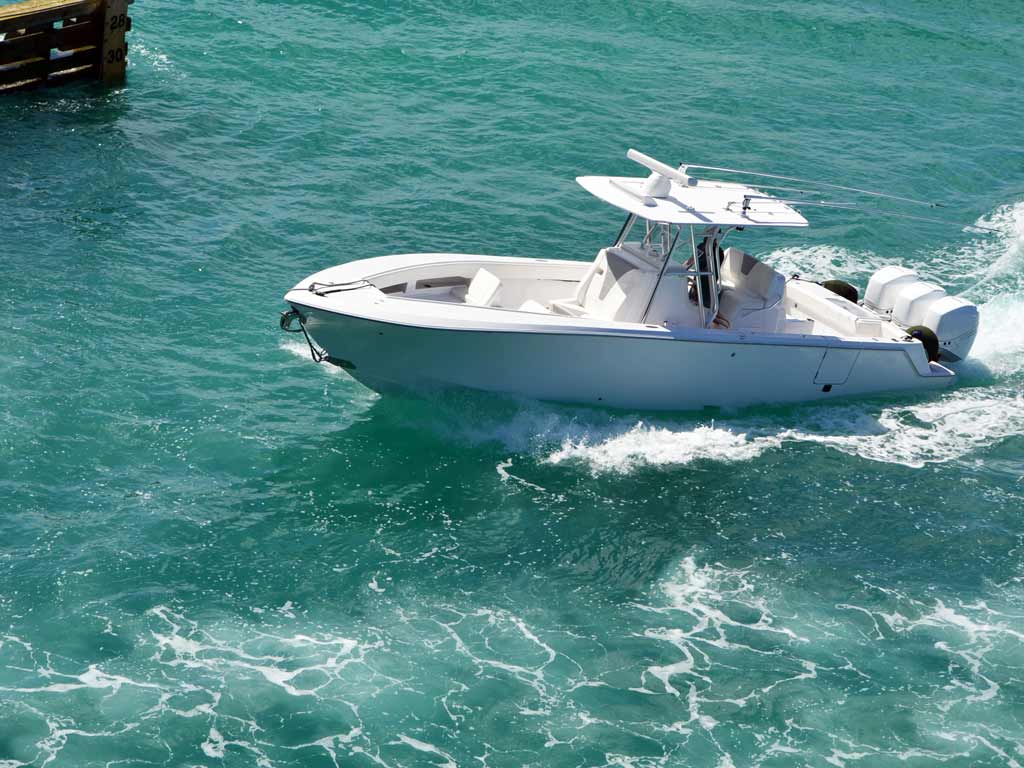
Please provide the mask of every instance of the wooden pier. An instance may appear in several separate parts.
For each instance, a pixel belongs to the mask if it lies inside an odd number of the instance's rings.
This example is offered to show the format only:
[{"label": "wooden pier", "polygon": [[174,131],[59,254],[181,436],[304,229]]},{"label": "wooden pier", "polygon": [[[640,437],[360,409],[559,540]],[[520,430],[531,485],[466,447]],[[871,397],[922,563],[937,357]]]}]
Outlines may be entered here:
[{"label": "wooden pier", "polygon": [[26,0],[0,7],[0,94],[43,87],[52,87],[76,80],[93,79],[116,85],[125,79],[128,47],[124,36],[132,28],[127,8],[133,0]]}]

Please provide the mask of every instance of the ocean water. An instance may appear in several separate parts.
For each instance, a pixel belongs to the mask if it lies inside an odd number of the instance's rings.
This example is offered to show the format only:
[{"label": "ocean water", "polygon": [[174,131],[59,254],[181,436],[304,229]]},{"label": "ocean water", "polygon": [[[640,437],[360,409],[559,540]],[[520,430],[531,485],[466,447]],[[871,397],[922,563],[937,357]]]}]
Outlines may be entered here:
[{"label": "ocean water", "polygon": [[[1019,766],[1024,764],[1024,146],[1024,7],[1018,2],[678,2],[136,2],[127,86],[113,91],[90,85],[0,100],[0,766],[535,766],[539,767]],[[628,146],[664,159],[758,168],[943,201],[951,226],[809,209],[810,231],[746,238],[746,247],[782,269],[858,283],[883,263],[911,265],[981,305],[982,331],[957,387],[941,394],[690,415],[612,412],[480,396],[377,397],[334,368],[312,364],[303,345],[276,329],[282,293],[308,273],[340,262],[389,252],[443,250],[588,259],[616,233],[620,218],[574,185],[578,173],[629,173]],[[986,236],[962,228],[975,221],[999,230]]]}]

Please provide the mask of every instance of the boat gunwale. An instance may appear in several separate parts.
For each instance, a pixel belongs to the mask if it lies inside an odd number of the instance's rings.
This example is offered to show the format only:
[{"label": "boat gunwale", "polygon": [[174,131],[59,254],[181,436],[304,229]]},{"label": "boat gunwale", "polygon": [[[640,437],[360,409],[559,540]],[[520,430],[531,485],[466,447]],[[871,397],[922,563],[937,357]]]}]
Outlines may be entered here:
[{"label": "boat gunwale", "polygon": [[[363,321],[396,327],[462,333],[524,334],[558,336],[590,336],[608,338],[626,338],[649,341],[756,346],[775,346],[886,351],[901,351],[909,356],[914,340],[865,340],[846,337],[805,334],[775,334],[759,332],[733,331],[726,329],[673,329],[656,326],[643,326],[639,328],[607,329],[581,328],[577,331],[569,330],[570,326],[525,327],[509,328],[458,327],[403,322],[358,314],[312,304],[305,304],[289,297],[290,291],[284,299],[295,308],[315,311]],[[944,374],[917,374],[923,378],[938,376],[956,376],[955,372],[941,364],[930,363],[947,372]],[[490,307],[491,310],[520,313],[518,310]],[[680,334],[716,335],[712,339]],[[642,329],[662,331],[659,333],[643,333]],[[917,366],[910,360],[912,366],[917,372]],[[447,304],[447,302],[430,302],[438,304]]]}]

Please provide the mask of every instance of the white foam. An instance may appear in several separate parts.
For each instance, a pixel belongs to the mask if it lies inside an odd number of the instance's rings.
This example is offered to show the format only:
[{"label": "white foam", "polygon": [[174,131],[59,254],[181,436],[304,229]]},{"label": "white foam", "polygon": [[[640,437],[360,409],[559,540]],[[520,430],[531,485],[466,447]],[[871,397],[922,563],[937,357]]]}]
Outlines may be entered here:
[{"label": "white foam", "polygon": [[216,728],[211,726],[209,730],[208,738],[201,744],[201,749],[208,757],[215,758],[223,758],[225,754],[226,741],[222,735]]},{"label": "white foam", "polygon": [[513,481],[533,490],[546,492],[546,489],[508,472],[508,470],[513,464],[513,460],[510,458],[496,465],[496,470],[502,482],[505,483]]},{"label": "white foam", "polygon": [[[1008,437],[1024,434],[1024,396],[1017,388],[959,390],[938,400],[910,406],[885,408],[877,418],[878,432],[866,434],[825,434],[794,429],[781,433],[782,440],[817,443],[866,459],[915,467],[961,459],[976,451]],[[857,406],[851,406],[844,410],[852,415],[851,426],[866,412]]]},{"label": "white foam", "polygon": [[959,389],[940,398],[909,405],[891,406],[877,412],[877,405],[853,403],[837,406],[805,406],[796,416],[794,426],[784,426],[769,418],[752,418],[738,423],[718,422],[709,425],[625,423],[617,427],[601,427],[562,439],[560,447],[547,453],[543,460],[549,464],[581,463],[594,473],[630,473],[641,467],[684,466],[699,460],[729,463],[753,460],[768,451],[790,444],[813,443],[865,459],[914,467],[959,460],[1006,438],[1024,434],[1024,395],[1016,386]]},{"label": "white foam", "polygon": [[[259,652],[250,653],[243,643],[219,638],[164,606],[158,606],[147,612],[171,627],[167,633],[154,631],[150,633],[160,649],[155,657],[161,664],[219,672],[230,670],[242,673],[255,672],[268,682],[297,697],[319,697],[319,692],[337,678],[338,673],[351,664],[361,662],[365,647],[355,640],[342,637],[318,638],[302,633],[289,636],[258,632],[247,642],[259,643]],[[295,619],[294,604],[287,600],[277,612],[290,619]],[[312,677],[320,678],[319,684],[300,687],[294,682],[300,678],[308,683]],[[264,652],[269,646],[275,653]]]},{"label": "white foam", "polygon": [[[665,693],[686,701],[689,718],[677,725],[684,727],[697,726],[707,731],[717,728],[720,722],[702,710],[702,704],[746,706],[749,701],[763,697],[779,685],[817,677],[817,664],[793,655],[792,650],[808,642],[787,626],[781,625],[773,613],[763,589],[754,580],[754,570],[749,568],[730,568],[717,563],[699,565],[694,555],[684,558],[659,584],[651,605],[637,606],[657,616],[659,624],[645,629],[644,637],[674,646],[680,656],[672,663],[647,666],[641,675],[641,687],[636,692]],[[743,693],[730,689],[727,695],[709,696],[716,686],[716,651],[725,651],[733,661],[738,655],[773,656],[772,676],[760,677]],[[661,686],[647,688],[651,678],[658,680]]]},{"label": "white foam", "polygon": [[143,59],[149,63],[153,69],[161,71],[169,71],[174,69],[173,64],[169,56],[159,51],[149,47],[143,42],[133,41],[131,50],[132,60]]},{"label": "white foam", "polygon": [[127,686],[152,689],[160,689],[159,684],[138,681],[119,675],[108,674],[99,669],[96,665],[90,665],[86,671],[78,675],[71,675],[57,672],[47,667],[36,670],[39,675],[45,679],[56,677],[65,678],[75,682],[53,683],[48,685],[35,687],[0,687],[0,691],[23,693],[56,693],[61,694],[83,689],[109,689],[116,694],[122,686]]},{"label": "white foam", "polygon": [[778,249],[765,256],[763,260],[788,278],[794,273],[808,279],[819,280],[834,278],[842,278],[866,283],[867,279],[875,270],[893,261],[870,252],[860,252],[829,245],[802,246]]},{"label": "white foam", "polygon": [[1000,230],[998,235],[983,235],[958,252],[957,267],[962,270],[973,262],[974,269],[970,273],[979,276],[979,281],[966,292],[971,295],[981,293],[984,298],[993,296],[992,286],[998,287],[1008,278],[1012,280],[1016,289],[1024,288],[1023,274],[1024,262],[1024,200],[1014,204],[1002,206],[990,215],[979,219],[976,224]]},{"label": "white foam", "polygon": [[[624,416],[527,403],[514,416],[488,426],[485,419],[475,421],[470,440],[498,439],[511,449],[532,453],[547,465],[580,465],[594,474],[628,474],[644,467],[686,466],[699,461],[730,463],[752,461],[766,452],[800,443],[812,443],[870,460],[914,467],[963,459],[1003,439],[1024,433],[1024,397],[1019,387],[1009,382],[986,387],[962,387],[940,396],[923,397],[920,402],[879,408],[876,402],[849,401],[843,404],[809,404],[796,408],[782,420],[772,416],[742,416],[703,423],[681,414],[678,420],[664,419],[652,423]],[[1024,352],[1024,340],[999,346],[986,333],[980,338],[981,360],[1002,373],[1017,373],[1023,366],[1019,352]],[[509,458],[495,466],[503,483],[517,482],[534,490],[543,490],[509,472],[513,459]],[[1012,300],[1009,304],[1024,314],[1024,304]]]},{"label": "white foam", "polygon": [[443,768],[457,768],[457,764],[451,756],[434,745],[421,741],[403,734],[399,734],[398,741],[390,742],[390,744],[403,744],[412,748],[418,751],[436,755],[445,760],[445,763],[435,763]]},{"label": "white foam", "polygon": [[[917,600],[891,589],[865,584],[869,588],[884,594],[888,600],[896,600],[896,606],[888,605],[886,610],[839,603],[836,608],[857,612],[870,618],[874,625],[875,641],[883,641],[888,633],[912,634],[924,629],[923,635],[935,649],[950,656],[950,669],[958,668],[964,671],[942,689],[950,694],[948,700],[935,702],[935,708],[942,713],[949,712],[953,707],[965,703],[987,702],[1000,697],[1001,687],[992,674],[1006,661],[1005,651],[1010,648],[1014,654],[1024,640],[1024,633],[1014,627],[1014,622],[1021,618],[1013,613],[1005,613],[989,607],[985,601],[966,603],[954,600],[955,605],[948,605],[942,600],[927,601]],[[950,734],[938,734],[955,742],[959,736]],[[880,631],[880,626],[886,626],[887,634]]]},{"label": "white foam", "polygon": [[[293,339],[286,339],[279,342],[279,348],[303,359],[308,362],[313,362],[310,352],[308,344],[302,341]],[[339,375],[343,373],[343,368],[325,363],[319,363],[319,367],[324,371],[332,375]]]},{"label": "white foam", "polygon": [[1024,368],[1024,293],[1000,294],[979,307],[980,317],[979,332],[972,349],[970,357],[981,362],[996,375],[1007,376],[1018,373]]},{"label": "white foam", "polygon": [[578,439],[566,438],[559,449],[549,454],[546,461],[555,464],[573,460],[587,463],[596,472],[629,472],[643,465],[685,465],[701,459],[729,462],[743,461],[758,457],[764,450],[778,445],[779,440],[769,437],[749,437],[745,433],[713,425],[701,425],[691,429],[677,430],[661,426],[651,426],[639,421],[624,433],[598,436],[586,435]]}]

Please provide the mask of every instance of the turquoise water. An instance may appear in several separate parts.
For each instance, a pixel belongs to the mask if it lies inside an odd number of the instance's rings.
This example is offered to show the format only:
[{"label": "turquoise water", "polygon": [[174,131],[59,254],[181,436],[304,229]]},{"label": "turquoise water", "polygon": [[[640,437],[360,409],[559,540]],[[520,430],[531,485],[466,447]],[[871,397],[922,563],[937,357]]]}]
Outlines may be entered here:
[{"label": "turquoise water", "polygon": [[[90,86],[0,101],[0,307],[0,766],[715,766],[1016,766],[1024,763],[1024,225],[1024,11],[1019,3],[633,3],[182,3],[136,2],[128,86],[111,92]],[[610,412],[483,397],[378,397],[333,368],[313,365],[301,344],[276,329],[283,291],[314,270],[352,259],[401,251],[443,250],[588,259],[615,234],[620,218],[575,187],[577,173],[630,173],[629,145],[667,160],[744,165],[944,200],[957,223],[988,222],[999,234],[808,209],[809,232],[745,238],[748,248],[783,269],[864,282],[883,263],[910,264],[981,305],[982,335],[956,389],[937,395],[687,416]]]}]

